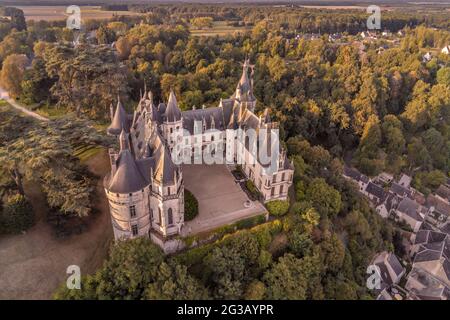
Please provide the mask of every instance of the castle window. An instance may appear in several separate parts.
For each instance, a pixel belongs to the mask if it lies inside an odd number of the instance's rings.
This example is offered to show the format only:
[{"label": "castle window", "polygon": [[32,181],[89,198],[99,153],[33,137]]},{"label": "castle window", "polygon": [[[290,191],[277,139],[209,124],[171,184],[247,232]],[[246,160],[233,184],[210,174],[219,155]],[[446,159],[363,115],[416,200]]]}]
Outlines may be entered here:
[{"label": "castle window", "polygon": [[280,194],[283,194],[284,189],[284,185],[281,185],[280,188]]},{"label": "castle window", "polygon": [[168,225],[172,225],[173,223],[173,213],[171,208],[169,208],[168,211]]},{"label": "castle window", "polygon": [[284,181],[285,179],[285,173],[282,173],[282,179],[280,180]]},{"label": "castle window", "polygon": [[276,175],[273,175],[273,178],[272,183],[276,183]]},{"label": "castle window", "polygon": [[162,215],[161,208],[158,208],[159,219],[159,223],[161,226],[162,222]]},{"label": "castle window", "polygon": [[132,218],[136,217],[136,210],[135,205],[133,205],[129,207],[131,219]]},{"label": "castle window", "polygon": [[271,196],[273,197],[275,193],[275,187],[272,187],[271,190]]},{"label": "castle window", "polygon": [[138,226],[136,225],[132,225],[132,232],[133,236],[137,236],[138,234]]}]

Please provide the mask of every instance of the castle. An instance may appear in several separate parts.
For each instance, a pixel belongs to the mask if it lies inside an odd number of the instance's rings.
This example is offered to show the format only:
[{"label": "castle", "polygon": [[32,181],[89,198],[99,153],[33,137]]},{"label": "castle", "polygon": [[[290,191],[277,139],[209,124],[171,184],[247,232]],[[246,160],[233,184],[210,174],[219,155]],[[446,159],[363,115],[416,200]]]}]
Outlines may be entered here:
[{"label": "castle", "polygon": [[[202,163],[202,154],[209,154],[215,160],[225,159],[223,164],[234,165],[239,164],[248,179],[252,181],[261,194],[261,199],[265,202],[273,200],[285,200],[293,178],[293,165],[287,158],[285,150],[278,142],[277,123],[271,121],[267,110],[259,117],[255,115],[256,98],[253,93],[253,67],[245,59],[242,75],[235,92],[229,99],[221,99],[218,107],[197,109],[182,112],[178,107],[175,95],[171,90],[167,104],[161,103],[157,106],[153,103],[152,94],[145,92],[133,114],[127,114],[119,100],[115,111],[111,109],[112,124],[107,129],[108,134],[118,137],[120,150],[109,149],[111,171],[104,179],[104,187],[109,203],[115,239],[148,236],[168,253],[177,250],[175,240],[181,233],[184,223],[184,186],[182,164],[190,160],[195,164]],[[260,137],[259,141],[249,134],[251,131]]]}]

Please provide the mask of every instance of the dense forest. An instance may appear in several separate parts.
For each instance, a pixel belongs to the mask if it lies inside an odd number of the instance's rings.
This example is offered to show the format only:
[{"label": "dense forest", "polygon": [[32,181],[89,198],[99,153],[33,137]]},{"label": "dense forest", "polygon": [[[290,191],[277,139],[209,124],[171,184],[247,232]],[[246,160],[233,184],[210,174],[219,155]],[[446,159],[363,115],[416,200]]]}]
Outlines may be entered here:
[{"label": "dense forest", "polygon": [[[373,255],[383,249],[393,250],[401,256],[403,249],[396,229],[387,221],[383,221],[341,174],[344,161],[352,164],[371,177],[385,170],[394,174],[406,172],[414,176],[414,187],[428,194],[449,176],[450,168],[450,58],[440,50],[450,43],[449,14],[444,12],[420,16],[411,13],[394,11],[387,13],[383,27],[395,33],[367,41],[355,34],[365,29],[366,15],[360,12],[329,12],[325,10],[292,10],[258,7],[186,6],[140,7],[143,17],[116,17],[110,21],[89,21],[82,32],[65,29],[57,22],[31,22],[22,29],[6,22],[0,44],[1,84],[14,97],[26,104],[75,112],[74,117],[104,123],[109,119],[109,106],[121,96],[131,112],[145,84],[153,93],[156,102],[166,100],[170,89],[174,89],[182,109],[217,105],[218,101],[231,95],[240,76],[242,62],[247,55],[255,65],[255,94],[258,100],[257,113],[269,106],[272,118],[281,123],[281,134],[295,167],[294,188],[288,212],[281,212],[271,222],[227,236],[213,244],[202,246],[174,256],[166,257],[148,241],[143,239],[121,243],[113,247],[109,259],[97,273],[86,278],[81,291],[58,290],[56,298],[147,298],[282,299],[353,299],[371,298],[365,287],[365,270]],[[191,18],[210,17],[214,20],[253,26],[250,31],[240,31],[223,36],[195,37],[190,33]],[[343,32],[340,42],[329,41],[328,33]],[[303,33],[318,33],[317,37],[311,40],[296,36]],[[11,143],[9,151],[14,150],[20,159],[21,149]],[[431,52],[431,59],[423,60],[426,52]]]}]

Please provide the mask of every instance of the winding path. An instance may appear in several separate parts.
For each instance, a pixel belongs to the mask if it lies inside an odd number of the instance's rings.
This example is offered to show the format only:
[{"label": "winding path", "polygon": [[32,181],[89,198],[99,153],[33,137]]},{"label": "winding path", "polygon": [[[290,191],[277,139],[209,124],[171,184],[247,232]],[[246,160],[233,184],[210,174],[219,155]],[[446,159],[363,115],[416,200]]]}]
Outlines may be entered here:
[{"label": "winding path", "polygon": [[0,87],[0,100],[4,100],[7,102],[13,107],[29,116],[41,121],[49,121],[49,119],[34,112],[22,106],[13,99],[9,97],[9,96],[8,92],[4,89]]}]

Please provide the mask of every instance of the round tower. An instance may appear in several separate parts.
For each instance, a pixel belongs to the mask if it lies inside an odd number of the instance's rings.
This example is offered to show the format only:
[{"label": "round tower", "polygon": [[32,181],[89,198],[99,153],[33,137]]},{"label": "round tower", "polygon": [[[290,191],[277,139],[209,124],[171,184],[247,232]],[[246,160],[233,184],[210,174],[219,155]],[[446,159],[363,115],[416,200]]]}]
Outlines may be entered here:
[{"label": "round tower", "polygon": [[120,152],[117,154],[110,150],[111,166],[111,173],[104,178],[104,187],[109,203],[112,223],[115,239],[128,239],[140,236],[147,236],[151,225],[149,210],[150,179],[144,176],[137,165],[129,147],[129,137],[123,129],[119,137],[120,144]]}]

